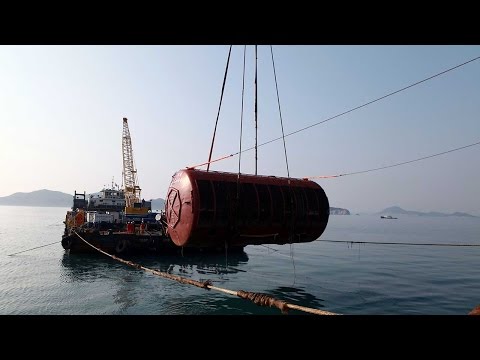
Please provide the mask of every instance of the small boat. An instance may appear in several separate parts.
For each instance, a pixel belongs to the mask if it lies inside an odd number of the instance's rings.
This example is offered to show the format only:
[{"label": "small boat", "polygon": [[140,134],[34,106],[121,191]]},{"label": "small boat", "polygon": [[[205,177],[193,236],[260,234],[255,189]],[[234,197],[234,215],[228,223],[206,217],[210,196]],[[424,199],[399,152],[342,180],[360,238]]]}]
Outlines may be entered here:
[{"label": "small boat", "polygon": [[382,215],[381,218],[384,219],[398,219],[398,218],[388,215],[386,216]]}]

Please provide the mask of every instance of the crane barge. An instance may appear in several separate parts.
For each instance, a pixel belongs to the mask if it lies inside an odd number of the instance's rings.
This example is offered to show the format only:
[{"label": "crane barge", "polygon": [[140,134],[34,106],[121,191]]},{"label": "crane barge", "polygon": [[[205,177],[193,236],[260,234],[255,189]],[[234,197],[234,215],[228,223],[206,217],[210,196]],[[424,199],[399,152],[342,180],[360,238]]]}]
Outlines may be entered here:
[{"label": "crane barge", "polygon": [[157,213],[151,211],[151,201],[141,200],[141,191],[134,162],[132,144],[127,118],[123,118],[122,152],[123,164],[123,187],[115,188],[113,180],[111,189],[103,189],[99,195],[90,195],[87,202],[86,195],[75,191],[72,210],[67,212],[62,246],[71,252],[93,251],[75,233],[80,234],[89,242],[107,252],[120,254],[135,250],[176,251],[186,248],[195,250],[234,251],[241,250],[248,245],[301,243],[314,241],[325,231],[329,217],[329,201],[322,187],[311,180],[259,175],[237,174],[189,168],[177,171],[173,176],[167,192],[165,210]]},{"label": "crane barge", "polygon": [[91,248],[77,237],[76,232],[94,245],[108,252],[120,254],[133,251],[142,250],[164,251],[176,248],[166,235],[162,212],[157,213],[151,211],[151,201],[141,200],[141,189],[138,182],[138,178],[133,156],[132,142],[127,118],[123,118],[123,130],[122,135],[123,187],[116,185],[113,180],[110,188],[103,188],[98,194],[90,194],[88,199],[86,193],[74,193],[72,210],[67,212],[64,223],[65,229],[62,238],[62,245],[64,249],[73,252],[90,252]]}]

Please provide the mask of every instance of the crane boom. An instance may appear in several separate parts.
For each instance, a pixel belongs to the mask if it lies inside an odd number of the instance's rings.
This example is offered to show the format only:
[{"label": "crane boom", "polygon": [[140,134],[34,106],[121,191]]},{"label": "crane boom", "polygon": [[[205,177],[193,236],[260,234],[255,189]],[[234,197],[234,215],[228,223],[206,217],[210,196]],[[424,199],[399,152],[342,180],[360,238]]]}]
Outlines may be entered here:
[{"label": "crane boom", "polygon": [[132,144],[131,138],[128,125],[128,119],[123,117],[123,131],[122,142],[123,164],[123,171],[124,189],[126,205],[125,213],[146,213],[149,209],[143,207],[140,201],[141,194],[141,190],[138,184],[137,172],[134,163]]}]

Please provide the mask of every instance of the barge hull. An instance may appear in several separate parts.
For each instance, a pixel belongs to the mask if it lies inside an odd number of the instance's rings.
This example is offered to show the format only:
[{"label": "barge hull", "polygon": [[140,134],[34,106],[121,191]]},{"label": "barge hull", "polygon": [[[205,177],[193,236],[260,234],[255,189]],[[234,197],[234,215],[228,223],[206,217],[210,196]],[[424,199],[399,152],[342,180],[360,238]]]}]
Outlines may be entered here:
[{"label": "barge hull", "polygon": [[[105,232],[92,232],[78,231],[79,235],[88,242],[94,246],[110,254],[121,255],[135,253],[179,254],[184,253],[182,247],[177,246],[171,241],[169,237],[160,233],[154,234],[145,234]],[[93,253],[97,251],[80,239],[74,232],[62,236],[62,247],[71,253]],[[205,247],[203,248],[189,248],[187,253],[225,253],[225,247]],[[243,251],[245,246],[237,246],[233,247],[229,247],[227,251],[235,253]]]}]

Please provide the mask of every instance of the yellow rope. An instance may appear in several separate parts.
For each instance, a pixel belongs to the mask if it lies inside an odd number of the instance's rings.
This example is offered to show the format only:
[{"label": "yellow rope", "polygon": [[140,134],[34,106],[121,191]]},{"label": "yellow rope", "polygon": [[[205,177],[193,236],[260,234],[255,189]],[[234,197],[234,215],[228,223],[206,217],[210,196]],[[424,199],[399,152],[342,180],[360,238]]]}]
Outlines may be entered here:
[{"label": "yellow rope", "polygon": [[235,291],[211,285],[210,281],[202,282],[167,273],[152,269],[147,268],[141,265],[120,258],[114,255],[108,253],[98,248],[91,244],[83,238],[74,230],[73,231],[81,240],[94,249],[105,255],[126,265],[149,272],[155,275],[182,283],[196,286],[201,288],[218,291],[227,294],[250,300],[258,305],[269,306],[274,306],[278,308],[283,312],[287,312],[289,309],[293,309],[318,315],[339,315],[339,314],[327,311],[292,304],[276,299],[265,294],[256,293],[243,291],[244,290]]}]

